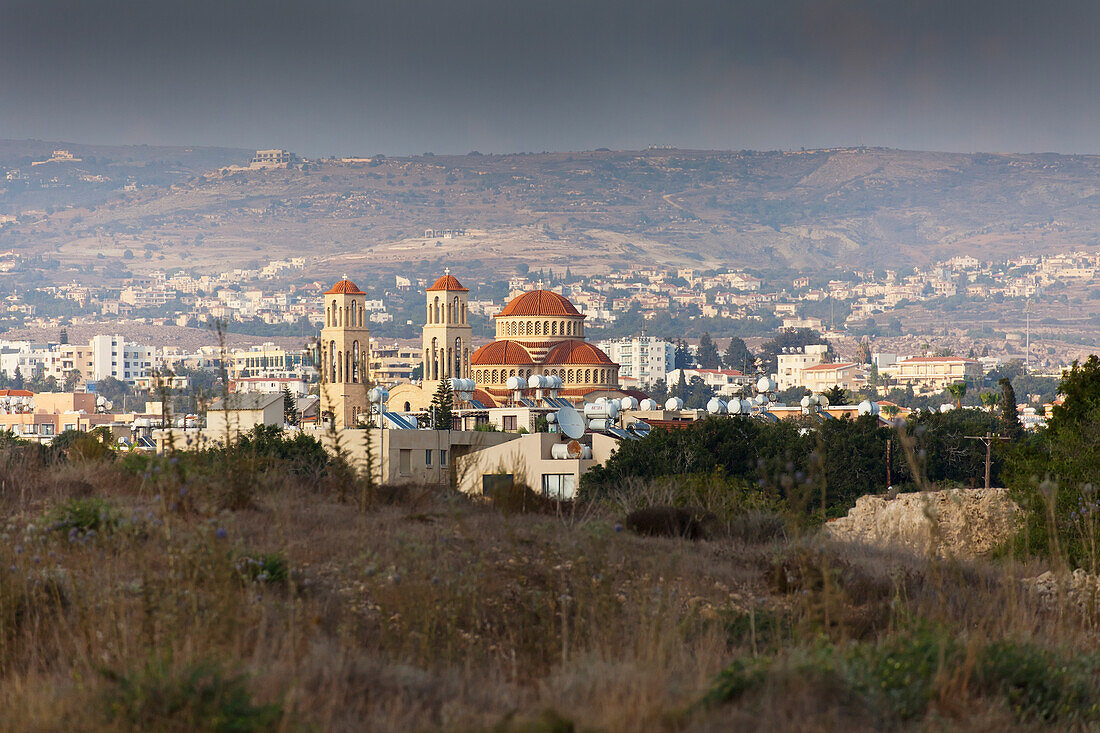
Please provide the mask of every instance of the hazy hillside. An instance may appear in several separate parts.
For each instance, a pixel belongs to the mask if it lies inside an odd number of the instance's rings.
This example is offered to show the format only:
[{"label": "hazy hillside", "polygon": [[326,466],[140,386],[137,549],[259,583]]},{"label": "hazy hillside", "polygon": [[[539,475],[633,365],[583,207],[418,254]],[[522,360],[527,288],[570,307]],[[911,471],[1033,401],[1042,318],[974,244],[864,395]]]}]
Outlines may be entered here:
[{"label": "hazy hillside", "polygon": [[[1100,156],[952,154],[873,149],[839,149],[799,152],[726,152],[673,150],[374,158],[368,162],[323,161],[300,170],[230,172],[216,166],[247,160],[245,151],[164,149],[144,161],[177,159],[171,178],[127,191],[116,188],[94,205],[73,194],[74,207],[23,219],[2,229],[0,244],[77,261],[92,251],[110,256],[152,245],[165,256],[149,266],[224,266],[305,251],[330,258],[329,267],[391,268],[463,254],[493,268],[501,259],[524,258],[533,265],[593,270],[639,263],[821,266],[838,264],[873,267],[926,262],[964,252],[985,258],[1095,246],[1100,240]],[[425,229],[464,228],[467,233],[448,242],[425,236]],[[0,188],[0,206],[7,210],[27,192]],[[121,160],[151,148],[100,151]],[[209,172],[199,178],[188,174],[201,165]],[[13,157],[0,145],[0,162]]]}]

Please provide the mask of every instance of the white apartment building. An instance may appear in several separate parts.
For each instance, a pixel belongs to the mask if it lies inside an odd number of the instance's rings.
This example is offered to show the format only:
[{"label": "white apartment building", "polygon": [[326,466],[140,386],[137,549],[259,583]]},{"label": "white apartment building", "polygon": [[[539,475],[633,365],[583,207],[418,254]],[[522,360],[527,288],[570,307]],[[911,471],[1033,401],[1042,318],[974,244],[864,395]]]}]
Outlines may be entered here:
[{"label": "white apartment building", "polygon": [[91,339],[92,355],[92,382],[110,377],[130,383],[151,375],[155,366],[155,350],[151,347],[129,342],[121,335],[97,335]]},{"label": "white apartment building", "polygon": [[754,375],[747,375],[735,370],[689,368],[683,370],[675,369],[666,374],[666,384],[671,388],[679,383],[682,372],[685,383],[690,384],[694,378],[698,377],[719,396],[728,397],[742,393],[744,388],[755,383]]},{"label": "white apartment building", "polygon": [[638,336],[634,337],[602,341],[598,345],[612,360],[620,365],[619,376],[636,380],[639,386],[650,386],[659,381],[665,379],[667,374],[674,369],[675,361],[675,348],[672,343],[652,336]]},{"label": "white apartment building", "polygon": [[782,391],[804,384],[803,371],[807,368],[825,362],[828,350],[828,344],[812,344],[800,349],[791,348],[777,355],[777,368],[776,379],[778,390]]}]

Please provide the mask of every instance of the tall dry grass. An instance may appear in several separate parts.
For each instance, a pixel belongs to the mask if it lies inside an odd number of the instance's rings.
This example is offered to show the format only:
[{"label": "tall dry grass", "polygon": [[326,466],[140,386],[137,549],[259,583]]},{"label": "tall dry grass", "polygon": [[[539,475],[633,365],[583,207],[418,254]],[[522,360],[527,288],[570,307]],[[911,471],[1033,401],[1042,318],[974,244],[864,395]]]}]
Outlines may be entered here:
[{"label": "tall dry grass", "polygon": [[[1069,604],[1046,604],[1019,581],[1043,568],[914,558],[782,537],[718,536],[708,541],[639,537],[621,530],[619,511],[588,507],[567,522],[557,515],[504,511],[443,490],[383,490],[369,503],[325,483],[307,489],[285,473],[249,473],[248,502],[181,501],[180,488],[202,496],[200,483],[169,468],[136,475],[113,463],[28,463],[25,455],[0,458],[0,723],[2,730],[437,730],[655,730],[800,729],[1092,725],[1092,688],[1076,698],[1080,677],[1058,677],[1057,664],[1099,653],[1094,617]],[[1046,719],[1007,681],[999,659],[1017,660],[1037,678],[1061,679],[1064,687],[1036,699],[1060,707]],[[895,695],[888,672],[895,663],[912,675],[916,696]],[[648,501],[675,499],[668,485],[652,489]],[[893,696],[870,689],[881,682]]]}]

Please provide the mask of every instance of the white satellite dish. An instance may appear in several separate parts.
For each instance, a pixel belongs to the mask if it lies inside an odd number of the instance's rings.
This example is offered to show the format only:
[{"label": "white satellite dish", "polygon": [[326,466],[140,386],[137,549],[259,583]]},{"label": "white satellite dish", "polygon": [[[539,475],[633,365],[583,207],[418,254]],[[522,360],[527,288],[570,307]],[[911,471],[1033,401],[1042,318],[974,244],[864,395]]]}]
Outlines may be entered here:
[{"label": "white satellite dish", "polygon": [[727,405],[727,409],[729,414],[741,414],[742,410],[741,400],[735,398],[730,400]]},{"label": "white satellite dish", "polygon": [[581,416],[574,408],[567,406],[563,406],[556,413],[556,420],[565,435],[574,440],[578,440],[583,437],[585,430],[585,421]]}]

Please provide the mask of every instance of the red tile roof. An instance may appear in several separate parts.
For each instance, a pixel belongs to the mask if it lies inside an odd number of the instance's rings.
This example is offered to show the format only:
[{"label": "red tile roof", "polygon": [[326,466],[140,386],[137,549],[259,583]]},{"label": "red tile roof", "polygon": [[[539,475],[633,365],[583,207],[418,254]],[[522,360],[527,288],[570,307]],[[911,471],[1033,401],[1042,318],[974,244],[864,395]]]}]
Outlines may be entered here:
[{"label": "red tile roof", "polygon": [[588,365],[592,364],[605,365],[614,365],[613,361],[599,348],[584,341],[568,340],[559,343],[549,350],[543,362],[548,365]]},{"label": "red tile roof", "polygon": [[500,340],[489,343],[475,351],[470,360],[471,365],[479,366],[494,365],[530,365],[535,364],[530,355],[524,347],[515,342],[506,340]]},{"label": "red tile roof", "polygon": [[324,295],[341,294],[365,294],[352,281],[345,279],[343,279],[338,282],[329,290]]},{"label": "red tile roof", "polygon": [[445,274],[437,279],[433,285],[427,288],[427,292],[436,291],[448,291],[469,292],[468,288],[464,287],[453,275]]},{"label": "red tile roof", "polygon": [[853,362],[839,362],[837,363],[823,363],[804,368],[803,371],[824,371],[843,368],[857,367],[859,365]]},{"label": "red tile roof", "polygon": [[541,290],[534,290],[523,294],[510,301],[496,317],[517,316],[577,316],[581,315],[570,301],[562,296],[551,291]]}]

